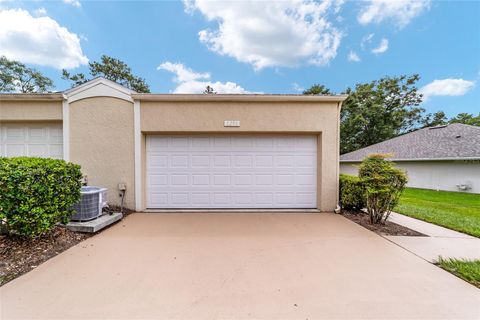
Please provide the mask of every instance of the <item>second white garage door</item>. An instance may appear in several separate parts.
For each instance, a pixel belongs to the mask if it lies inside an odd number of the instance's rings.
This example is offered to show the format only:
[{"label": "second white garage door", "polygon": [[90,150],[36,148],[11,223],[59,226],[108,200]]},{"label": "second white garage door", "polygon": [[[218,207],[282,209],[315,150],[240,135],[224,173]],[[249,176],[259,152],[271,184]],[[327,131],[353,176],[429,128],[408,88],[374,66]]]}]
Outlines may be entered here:
[{"label": "second white garage door", "polygon": [[23,156],[53,158],[63,159],[63,137],[62,124],[54,124],[32,123],[28,124],[12,123],[0,123],[0,156],[12,157]]},{"label": "second white garage door", "polygon": [[147,170],[147,207],[152,209],[157,208],[316,208],[317,181],[317,137],[297,135],[264,135],[248,136],[244,135],[192,136],[161,136],[153,135],[146,138]]}]

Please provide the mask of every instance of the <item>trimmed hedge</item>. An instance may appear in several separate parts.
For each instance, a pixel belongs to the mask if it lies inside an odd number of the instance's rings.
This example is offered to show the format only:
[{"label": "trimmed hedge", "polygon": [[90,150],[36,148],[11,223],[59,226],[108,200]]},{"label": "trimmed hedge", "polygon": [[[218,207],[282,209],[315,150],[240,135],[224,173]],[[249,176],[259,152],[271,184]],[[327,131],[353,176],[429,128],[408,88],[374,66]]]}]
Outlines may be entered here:
[{"label": "trimmed hedge", "polygon": [[13,158],[0,158],[0,221],[3,228],[10,234],[32,237],[42,234],[50,230],[59,222],[67,222],[73,213],[72,206],[80,200],[81,177],[80,166],[60,160],[40,158],[19,157]]},{"label": "trimmed hedge", "polygon": [[356,176],[344,174],[340,174],[340,205],[342,209],[357,209],[359,210],[365,207],[366,204],[365,199],[365,189],[361,180]]}]

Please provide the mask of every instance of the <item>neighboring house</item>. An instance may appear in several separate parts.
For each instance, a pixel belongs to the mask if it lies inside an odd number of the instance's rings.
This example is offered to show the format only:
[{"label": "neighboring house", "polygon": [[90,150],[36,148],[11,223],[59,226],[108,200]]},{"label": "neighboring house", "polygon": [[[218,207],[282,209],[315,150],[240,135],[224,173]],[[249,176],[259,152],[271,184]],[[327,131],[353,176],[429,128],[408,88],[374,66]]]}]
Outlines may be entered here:
[{"label": "neighboring house", "polygon": [[476,193],[480,193],[480,127],[461,124],[451,124],[447,125],[425,128],[373,145],[340,156],[341,173],[357,174],[359,164],[367,155],[375,153],[391,153],[391,160],[395,162],[397,166],[407,171],[409,180],[408,186],[418,188]]},{"label": "neighboring house", "polygon": [[62,93],[40,94],[0,94],[0,156],[36,156],[60,158],[80,164],[89,184],[109,187],[109,202],[116,204],[120,202],[118,186],[121,182],[127,185],[126,206],[137,210],[179,208],[311,208],[329,212],[335,209],[338,197],[339,153],[339,113],[344,96],[267,95],[179,94],[138,94],[120,85],[102,78],[98,78]]}]

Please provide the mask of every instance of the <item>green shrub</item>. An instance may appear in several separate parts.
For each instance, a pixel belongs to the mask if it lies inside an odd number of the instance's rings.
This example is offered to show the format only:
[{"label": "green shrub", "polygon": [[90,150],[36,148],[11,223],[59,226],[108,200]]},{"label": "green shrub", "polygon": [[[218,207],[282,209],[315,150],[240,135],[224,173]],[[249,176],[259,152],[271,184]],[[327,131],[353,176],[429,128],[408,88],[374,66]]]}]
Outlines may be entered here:
[{"label": "green shrub", "polygon": [[68,221],[73,212],[72,205],[80,200],[80,191],[81,185],[80,180],[82,176],[79,165],[60,160],[22,157],[14,158],[0,158],[0,221],[3,228],[9,233],[24,236],[33,237],[46,232],[53,228],[56,223]]},{"label": "green shrub", "polygon": [[365,207],[365,189],[361,180],[356,176],[344,174],[340,174],[340,205],[342,209],[361,209]]},{"label": "green shrub", "polygon": [[391,211],[398,202],[400,196],[407,182],[407,177],[404,171],[396,168],[394,164],[390,161],[385,160],[386,155],[377,154],[373,154],[363,160],[359,169],[359,176],[365,188],[366,207],[372,223],[381,223],[386,221]]}]

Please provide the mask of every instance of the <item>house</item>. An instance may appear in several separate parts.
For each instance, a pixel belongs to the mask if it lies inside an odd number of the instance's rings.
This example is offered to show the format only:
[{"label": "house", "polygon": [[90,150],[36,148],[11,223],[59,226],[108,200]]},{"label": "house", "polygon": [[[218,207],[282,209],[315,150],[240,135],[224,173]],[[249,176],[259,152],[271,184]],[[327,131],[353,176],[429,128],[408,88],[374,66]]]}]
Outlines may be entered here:
[{"label": "house", "polygon": [[80,164],[89,184],[107,187],[109,191],[109,203],[120,204],[119,183],[126,186],[125,205],[138,211],[180,208],[263,208],[306,208],[328,211],[335,210],[338,198],[339,154],[339,115],[342,102],[347,96],[263,95],[252,94],[238,95],[210,94],[138,94],[118,84],[102,78],[98,78],[61,93],[35,94],[0,94],[0,156],[35,156],[59,158]]},{"label": "house", "polygon": [[387,153],[392,155],[391,160],[395,162],[399,168],[403,169],[407,172],[409,181],[407,186],[411,187],[438,190],[457,191],[476,193],[480,193],[480,127],[461,124],[451,124],[447,125],[425,128],[376,144],[345,154],[341,155],[340,160],[341,173],[352,174],[357,174],[359,164],[368,155],[374,153]]}]

